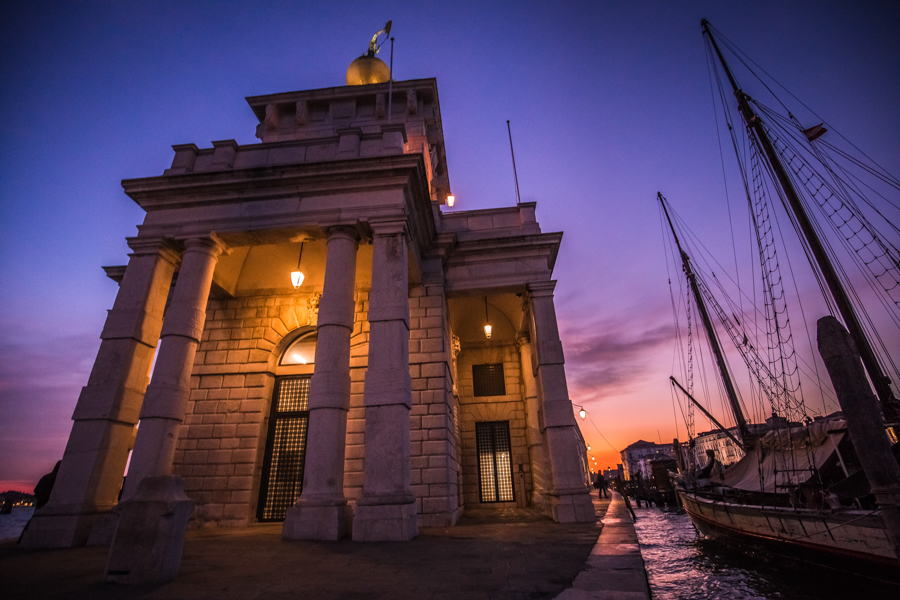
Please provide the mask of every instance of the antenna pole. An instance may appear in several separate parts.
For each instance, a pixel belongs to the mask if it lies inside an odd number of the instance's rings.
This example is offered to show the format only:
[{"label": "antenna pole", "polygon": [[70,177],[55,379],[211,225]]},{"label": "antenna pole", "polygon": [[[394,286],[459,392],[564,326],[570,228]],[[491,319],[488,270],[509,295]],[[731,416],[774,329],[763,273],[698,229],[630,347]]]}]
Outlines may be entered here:
[{"label": "antenna pole", "polygon": [[388,110],[388,124],[392,123],[391,122],[392,114],[392,86],[393,80],[392,71],[393,59],[394,39],[392,36],[390,39],[391,43],[390,64],[389,69],[390,73],[389,80],[389,87]]},{"label": "antenna pole", "polygon": [[752,138],[765,155],[791,209],[842,318],[858,349],[863,363],[880,401],[887,423],[896,423],[900,418],[900,407],[890,387],[890,380],[884,373],[861,325],[852,304],[822,243],[819,239],[798,195],[760,119],[751,106],[748,95],[739,88],[709,28],[709,23],[704,19],[701,24],[733,88],[741,114],[747,125],[754,132]]},{"label": "antenna pole", "polygon": [[517,203],[517,207],[521,203],[517,173],[514,155],[513,144],[511,133],[510,122],[511,121],[507,120],[507,124],[509,136],[511,152],[512,160],[514,171],[515,185],[516,189]]}]

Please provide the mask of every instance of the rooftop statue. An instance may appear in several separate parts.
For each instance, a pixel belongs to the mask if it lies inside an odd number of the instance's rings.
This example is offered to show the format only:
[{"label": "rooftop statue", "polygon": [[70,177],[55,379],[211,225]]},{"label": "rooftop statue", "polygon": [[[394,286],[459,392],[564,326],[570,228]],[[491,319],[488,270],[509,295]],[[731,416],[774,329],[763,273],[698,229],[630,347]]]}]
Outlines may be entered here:
[{"label": "rooftop statue", "polygon": [[[346,85],[361,85],[388,82],[391,78],[390,68],[381,60],[375,56],[384,42],[389,38],[391,29],[391,21],[389,20],[383,29],[374,34],[369,43],[367,52],[354,60],[349,67],[346,76]],[[381,44],[378,43],[378,37],[384,34]]]},{"label": "rooftop statue", "polygon": [[[370,41],[367,53],[363,56],[374,57],[379,51],[382,44],[389,38],[391,29],[392,21],[389,20],[383,29],[375,33]],[[385,37],[381,44],[377,44],[378,35],[385,34]]]}]

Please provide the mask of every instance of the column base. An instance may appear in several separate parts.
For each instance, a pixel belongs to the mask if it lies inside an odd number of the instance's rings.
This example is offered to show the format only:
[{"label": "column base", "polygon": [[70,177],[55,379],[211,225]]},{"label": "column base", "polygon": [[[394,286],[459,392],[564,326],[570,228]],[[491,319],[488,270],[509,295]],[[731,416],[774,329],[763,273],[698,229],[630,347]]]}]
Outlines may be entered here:
[{"label": "column base", "polygon": [[579,493],[570,494],[550,495],[550,501],[551,515],[554,521],[561,523],[588,522],[593,522],[597,519],[592,499],[589,491],[584,491]]},{"label": "column base", "polygon": [[345,499],[341,502],[322,503],[304,502],[300,500],[296,506],[288,508],[282,531],[282,539],[289,540],[313,540],[336,541],[346,536],[350,519],[349,508]]},{"label": "column base", "polygon": [[399,504],[376,504],[377,499],[359,498],[354,516],[352,536],[353,541],[367,542],[372,541],[410,541],[418,535],[418,517],[415,501]]},{"label": "column base", "polygon": [[95,512],[85,513],[55,509],[48,506],[40,509],[34,514],[22,536],[21,546],[28,549],[51,548],[61,548],[81,546],[86,544],[97,520],[110,513],[106,512]]},{"label": "column base", "polygon": [[168,582],[175,578],[179,570],[188,522],[195,505],[185,494],[181,478],[177,476],[144,477],[131,500],[122,502],[113,512],[119,519],[111,545],[104,576],[105,581],[129,584],[155,584]]}]

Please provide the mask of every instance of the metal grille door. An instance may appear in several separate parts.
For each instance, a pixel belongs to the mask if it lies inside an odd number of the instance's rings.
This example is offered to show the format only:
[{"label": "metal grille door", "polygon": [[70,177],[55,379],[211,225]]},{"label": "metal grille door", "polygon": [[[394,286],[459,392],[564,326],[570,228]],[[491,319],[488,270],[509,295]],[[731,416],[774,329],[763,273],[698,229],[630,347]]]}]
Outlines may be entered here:
[{"label": "metal grille door", "polygon": [[512,473],[511,447],[508,421],[476,423],[476,441],[478,457],[480,498],[480,502],[511,502],[515,500]]},{"label": "metal grille door", "polygon": [[257,517],[259,521],[284,521],[287,508],[293,505],[301,492],[304,466],[308,419],[309,377],[277,378],[273,398],[266,451],[260,488],[260,499]]}]

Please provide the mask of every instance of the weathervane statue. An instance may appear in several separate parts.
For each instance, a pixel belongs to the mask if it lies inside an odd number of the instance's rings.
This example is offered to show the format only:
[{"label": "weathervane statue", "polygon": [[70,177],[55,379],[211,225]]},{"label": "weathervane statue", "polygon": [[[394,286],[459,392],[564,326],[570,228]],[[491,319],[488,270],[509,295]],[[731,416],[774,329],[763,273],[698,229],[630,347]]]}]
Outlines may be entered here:
[{"label": "weathervane statue", "polygon": [[[388,21],[383,29],[375,33],[371,39],[366,53],[357,58],[350,64],[346,76],[346,85],[361,85],[388,82],[391,78],[391,69],[381,60],[376,56],[384,42],[389,38],[391,29],[391,21]],[[378,44],[378,39],[382,34],[386,37]]]},{"label": "weathervane statue", "polygon": [[[379,52],[381,45],[389,38],[390,34],[392,21],[389,20],[383,29],[375,33],[370,41],[366,56],[373,57]],[[385,37],[381,44],[377,44],[377,39],[380,34],[385,34]]]}]

